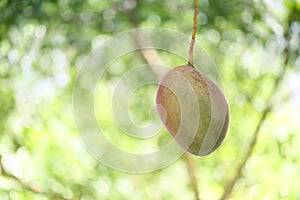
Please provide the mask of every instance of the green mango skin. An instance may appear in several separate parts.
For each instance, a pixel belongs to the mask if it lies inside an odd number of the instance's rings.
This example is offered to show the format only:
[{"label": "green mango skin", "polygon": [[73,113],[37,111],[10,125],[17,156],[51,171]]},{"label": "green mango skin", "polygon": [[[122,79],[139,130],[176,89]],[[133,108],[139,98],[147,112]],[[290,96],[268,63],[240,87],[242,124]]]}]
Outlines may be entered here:
[{"label": "green mango skin", "polygon": [[208,78],[192,66],[190,65],[182,65],[174,68],[164,75],[159,85],[156,98],[157,110],[159,115],[165,126],[181,147],[193,154],[199,156],[204,156],[209,154],[215,150],[220,146],[226,135],[229,123],[229,114],[227,102],[223,94],[217,86]]}]

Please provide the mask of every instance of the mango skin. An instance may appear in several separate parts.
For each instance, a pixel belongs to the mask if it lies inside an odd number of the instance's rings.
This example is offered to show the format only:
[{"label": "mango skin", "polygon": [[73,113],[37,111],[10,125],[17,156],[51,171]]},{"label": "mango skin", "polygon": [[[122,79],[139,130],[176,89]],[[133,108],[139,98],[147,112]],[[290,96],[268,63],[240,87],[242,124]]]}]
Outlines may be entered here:
[{"label": "mango skin", "polygon": [[223,94],[214,82],[190,65],[182,65],[174,68],[164,75],[159,85],[156,98],[157,110],[160,118],[163,122],[165,126],[181,147],[193,154],[199,156],[204,156],[209,154],[218,148],[224,140],[228,129],[229,121],[229,112],[227,102]]}]

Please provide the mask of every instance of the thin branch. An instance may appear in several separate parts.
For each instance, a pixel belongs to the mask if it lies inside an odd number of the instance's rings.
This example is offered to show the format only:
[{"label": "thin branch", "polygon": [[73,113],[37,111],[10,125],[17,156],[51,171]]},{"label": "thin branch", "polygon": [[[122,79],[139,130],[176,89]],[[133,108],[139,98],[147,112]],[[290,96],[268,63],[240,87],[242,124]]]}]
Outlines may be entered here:
[{"label": "thin branch", "polygon": [[[148,48],[148,49],[143,48],[147,42],[146,38],[137,30],[136,33],[136,43],[140,50],[141,54],[145,60],[150,66],[150,67],[153,72],[157,76],[158,80],[160,80],[163,74],[161,73],[164,71],[158,71],[157,68],[153,67],[152,64],[161,64],[161,61],[158,54],[157,55],[157,50]],[[184,160],[186,164],[189,177],[195,197],[195,200],[200,200],[200,197],[198,187],[198,183],[195,171],[196,171],[194,165],[193,161],[187,153],[185,153],[184,156]],[[193,65],[193,52],[195,41],[197,27],[198,9],[198,0],[195,0],[194,7],[194,15],[193,20],[194,20],[192,36],[189,52],[189,59],[188,63],[189,65]],[[130,20],[135,27],[139,27],[133,15],[130,15]]]},{"label": "thin branch", "polygon": [[[279,76],[275,79],[272,91],[269,97],[266,101],[268,103],[263,111],[260,119],[257,125],[250,143],[245,155],[237,169],[236,175],[234,177],[226,186],[222,198],[221,196],[221,200],[224,200],[230,198],[234,187],[237,182],[242,176],[242,172],[246,164],[250,158],[253,152],[255,146],[257,142],[258,137],[263,124],[272,110],[273,110],[273,106],[270,102],[278,89],[286,73],[287,67],[288,67],[290,50],[289,47],[290,35],[289,30],[287,30],[285,35],[287,42],[284,52],[285,58],[284,65],[281,72],[280,72]],[[289,20],[287,29],[289,29],[293,20],[294,16],[294,11],[293,11]]]},{"label": "thin branch", "polygon": [[238,179],[241,178],[242,174],[242,172],[247,162],[251,156],[253,152],[255,146],[257,142],[258,134],[262,126],[262,125],[266,119],[267,115],[269,114],[272,109],[272,107],[266,107],[256,128],[252,139],[250,144],[244,157],[242,161],[237,170],[235,177],[227,184],[224,192],[222,198],[221,196],[221,200],[224,200],[230,198],[232,191]]},{"label": "thin branch", "polygon": [[0,154],[0,162],[1,174],[4,178],[5,177],[12,179],[18,183],[21,187],[31,192],[38,194],[42,194],[46,196],[51,197],[51,199],[60,199],[67,200],[69,199],[65,198],[60,194],[52,192],[48,192],[41,189],[41,187],[37,187],[37,186],[30,185],[22,180],[18,177],[13,174],[9,173],[5,168],[3,165],[2,161],[2,157]]},{"label": "thin branch", "polygon": [[[161,64],[160,58],[155,49],[145,49],[141,47],[145,46],[146,39],[141,33],[137,31],[136,38],[137,36],[136,41],[137,45],[140,49],[140,52],[143,57],[148,64],[149,64],[151,69],[156,76],[157,76],[158,80],[160,80],[163,74],[162,75],[162,71],[158,71],[158,69],[153,67],[152,65],[153,63],[160,64]],[[193,165],[191,158],[189,158],[189,155],[185,154],[184,156],[184,160],[187,166],[187,168],[190,180],[191,186],[192,184],[192,189],[196,197],[196,200],[199,200],[199,191],[197,185],[198,185],[197,180],[195,173],[195,168]],[[136,24],[133,25],[137,26]]]},{"label": "thin branch", "polygon": [[192,188],[193,191],[195,196],[195,200],[200,200],[199,192],[198,187],[198,180],[197,180],[195,167],[192,159],[190,155],[187,154],[189,153],[185,153],[183,157],[184,157],[184,160],[187,166],[188,173],[190,180],[190,181]]},{"label": "thin branch", "polygon": [[135,37],[135,41],[137,45],[142,56],[148,64],[150,68],[155,75],[157,80],[159,81],[163,76],[165,73],[165,71],[161,68],[155,67],[155,65],[161,65],[162,63],[162,61],[160,59],[156,50],[152,48],[144,48],[149,45],[148,44],[147,38],[145,38],[142,34],[139,29],[136,29],[135,33],[136,33]]},{"label": "thin branch", "polygon": [[[192,186],[192,189],[196,197],[196,200],[200,200],[199,197],[199,191],[197,185],[198,185],[197,180],[195,173],[195,169],[192,162],[191,158],[189,158],[189,155],[185,154],[184,156],[184,160],[187,166],[188,174],[189,174],[190,182]],[[147,62],[151,67],[151,64],[153,64],[149,61],[155,60],[153,61],[158,61],[160,60],[156,51],[154,50],[156,49],[151,49],[143,50],[141,49],[140,51],[143,57]],[[154,73],[155,73],[157,77],[161,77],[161,74],[154,69],[156,68],[150,67],[153,72]],[[142,39],[138,41],[145,41]],[[139,37],[142,37],[140,33]]]},{"label": "thin branch", "polygon": [[15,181],[24,188],[34,193],[43,193],[43,192],[40,188],[34,187],[25,183],[20,179],[16,176],[12,174],[11,174],[5,169],[3,165],[1,156],[0,155],[1,162],[0,160],[1,175],[8,178],[13,179]]},{"label": "thin branch", "polygon": [[188,64],[193,66],[193,51],[195,42],[197,27],[198,11],[198,0],[195,0],[194,7],[194,13],[193,22],[194,20],[193,27],[192,36],[190,46],[189,53],[189,57]]},{"label": "thin branch", "polygon": [[[263,124],[267,118],[268,114],[272,111],[273,107],[272,105],[267,105],[263,111],[260,119],[257,125],[252,138],[250,144],[242,161],[237,170],[237,172],[234,178],[226,185],[224,193],[222,197],[221,196],[221,200],[224,200],[230,198],[233,189],[236,183],[242,175],[242,172],[245,166],[252,154],[255,146],[257,142],[258,136]],[[282,72],[280,73],[281,75],[277,77],[274,83],[272,95],[268,98],[267,102],[271,102],[270,101],[273,97],[279,86],[284,77],[287,66],[287,63],[283,68]],[[288,61],[288,57],[287,56],[286,61],[287,62]]]}]

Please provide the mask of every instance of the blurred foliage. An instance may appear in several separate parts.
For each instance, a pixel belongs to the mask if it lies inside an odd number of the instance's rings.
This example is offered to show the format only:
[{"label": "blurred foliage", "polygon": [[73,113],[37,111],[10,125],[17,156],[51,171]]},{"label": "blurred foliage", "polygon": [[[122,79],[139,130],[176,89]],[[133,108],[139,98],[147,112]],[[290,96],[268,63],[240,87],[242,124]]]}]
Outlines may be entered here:
[{"label": "blurred foliage", "polygon": [[[169,28],[189,35],[191,33],[193,13],[193,1],[147,0],[143,1],[131,0],[0,0],[0,150],[1,158],[0,199],[131,199],[194,199],[184,159],[180,159],[170,166],[154,173],[135,175],[118,172],[96,161],[84,148],[77,134],[72,114],[72,91],[76,74],[89,52],[106,39],[115,34],[136,27],[158,27]],[[222,75],[226,97],[230,105],[231,120],[228,135],[221,147],[214,153],[204,158],[193,157],[201,199],[218,199],[222,196],[225,186],[234,175],[257,126],[262,112],[269,103],[273,104],[273,110],[263,125],[253,154],[247,162],[242,175],[233,189],[232,199],[300,199],[300,176],[299,147],[300,143],[299,130],[300,97],[298,92],[300,76],[299,38],[300,32],[300,0],[295,1],[295,9],[291,0],[272,1],[246,0],[240,1],[200,0],[197,40],[207,51],[219,68]],[[146,141],[133,140],[121,134],[111,118],[110,87],[118,78],[132,67],[145,62],[139,53],[122,58],[116,66],[122,66],[116,71],[113,67],[106,72],[97,102],[104,104],[97,113],[108,138],[128,151],[143,152],[160,147],[171,138],[163,128],[164,137],[152,141],[149,146]],[[155,86],[150,86],[132,96],[130,109],[133,120],[140,124],[145,124],[149,121],[148,110],[154,104]],[[180,65],[181,60],[173,58],[164,52],[158,52],[162,60],[170,66]],[[272,95],[272,90],[276,77],[280,76],[285,64],[288,68],[277,91]],[[289,43],[289,51],[284,50]],[[266,101],[271,94],[271,102]]]}]

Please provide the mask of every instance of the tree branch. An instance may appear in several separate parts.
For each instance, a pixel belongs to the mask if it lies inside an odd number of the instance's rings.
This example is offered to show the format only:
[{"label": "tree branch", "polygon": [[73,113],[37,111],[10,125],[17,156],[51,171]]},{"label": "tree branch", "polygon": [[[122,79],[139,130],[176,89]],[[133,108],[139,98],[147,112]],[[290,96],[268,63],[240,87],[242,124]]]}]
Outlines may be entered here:
[{"label": "tree branch", "polygon": [[[145,42],[147,42],[145,37],[143,37],[143,35],[137,31],[136,39],[136,43],[139,49],[141,54],[145,60],[150,66],[150,67],[153,72],[157,77],[158,80],[160,80],[162,76],[163,71],[158,71],[157,68],[152,67],[152,64],[156,63],[157,64],[161,64],[160,58],[155,49],[145,49],[141,47],[145,46]],[[191,158],[189,158],[189,155],[185,154],[184,156],[184,160],[186,164],[190,180],[191,186],[192,184],[192,189],[194,193],[196,198],[194,199],[199,200],[199,191],[197,185],[198,185],[197,180],[195,173],[195,168],[193,165]]]},{"label": "tree branch", "polygon": [[[273,110],[273,106],[269,104],[265,108],[262,113],[261,117],[257,125],[252,138],[250,144],[242,161],[238,167],[237,172],[233,179],[226,185],[224,193],[222,197],[221,196],[221,200],[224,200],[230,198],[233,189],[236,183],[242,176],[242,172],[245,166],[252,154],[255,146],[257,142],[258,136],[263,124],[265,121],[269,113]],[[287,64],[285,64],[280,75],[276,79],[274,83],[272,95],[267,99],[267,102],[271,102],[270,101],[273,97],[273,95],[277,90],[280,84],[284,77],[287,66]],[[287,63],[288,61],[288,57],[287,57],[285,62]]]},{"label": "tree branch", "polygon": [[266,120],[268,116],[273,109],[273,104],[269,103],[278,89],[286,73],[287,67],[288,67],[290,51],[289,44],[290,38],[291,36],[289,32],[289,29],[291,26],[292,21],[294,20],[295,6],[294,7],[289,19],[288,24],[287,30],[285,34],[286,39],[287,43],[283,53],[285,57],[284,65],[279,75],[275,79],[272,91],[270,95],[267,99],[266,102],[268,102],[264,110],[263,111],[259,121],[256,127],[252,138],[248,148],[245,155],[237,169],[237,171],[234,177],[225,187],[223,195],[220,200],[224,200],[230,198],[231,195],[234,187],[239,179],[242,177],[242,172],[244,168],[252,154],[255,146],[257,142],[258,137],[263,124]]},{"label": "tree branch", "polygon": [[198,180],[197,180],[195,167],[192,159],[190,155],[187,154],[189,153],[185,153],[183,157],[184,157],[184,160],[187,166],[188,173],[190,180],[190,181],[192,188],[193,191],[195,196],[195,200],[200,200],[200,197],[198,187]]},{"label": "tree branch", "polygon": [[155,67],[154,64],[158,64],[161,65],[162,63],[160,59],[156,50],[152,48],[145,48],[143,47],[148,46],[148,43],[147,38],[146,38],[140,33],[139,29],[136,29],[135,41],[140,52],[142,56],[148,64],[150,68],[155,75],[157,80],[159,81],[163,76],[165,73],[163,69]]},{"label": "tree branch", "polygon": [[42,190],[41,187],[31,185],[25,182],[16,176],[8,172],[3,165],[2,160],[2,155],[0,155],[0,162],[1,174],[4,178],[5,177],[12,179],[18,183],[21,187],[31,192],[38,194],[42,194],[46,196],[51,197],[51,199],[57,199],[70,200],[64,197],[60,194],[55,192],[50,192]]}]

